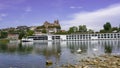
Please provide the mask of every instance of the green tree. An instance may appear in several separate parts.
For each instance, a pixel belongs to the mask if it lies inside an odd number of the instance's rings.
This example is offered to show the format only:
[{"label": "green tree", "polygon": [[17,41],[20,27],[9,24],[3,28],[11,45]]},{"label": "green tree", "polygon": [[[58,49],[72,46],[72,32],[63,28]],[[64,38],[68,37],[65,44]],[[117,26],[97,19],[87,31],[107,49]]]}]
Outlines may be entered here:
[{"label": "green tree", "polygon": [[100,33],[105,33],[106,32],[103,28],[102,30],[101,28]]},{"label": "green tree", "polygon": [[15,30],[14,29],[10,29],[9,31],[8,29],[8,33],[15,33]]},{"label": "green tree", "polygon": [[19,39],[21,39],[26,36],[26,32],[24,31],[20,31],[19,35]]},{"label": "green tree", "polygon": [[119,24],[118,32],[120,32],[120,26]]},{"label": "green tree", "polygon": [[64,35],[68,34],[68,32],[58,32],[54,34],[59,34]]},{"label": "green tree", "polygon": [[89,28],[88,33],[94,33],[94,30],[90,29]]},{"label": "green tree", "polygon": [[8,34],[7,32],[3,31],[1,31],[1,32],[0,36],[1,34],[0,38],[7,38]]},{"label": "green tree", "polygon": [[84,33],[82,32],[87,32],[87,30],[86,25],[80,25],[79,28],[79,32]]},{"label": "green tree", "polygon": [[34,31],[32,30],[28,30],[27,32],[27,36],[32,36],[34,33]]},{"label": "green tree", "polygon": [[47,33],[46,29],[44,29],[43,28],[42,33]]},{"label": "green tree", "polygon": [[39,26],[35,29],[42,29],[46,27],[43,25],[41,26]]},{"label": "green tree", "polygon": [[103,25],[104,29],[106,32],[110,32],[111,30],[111,26],[110,22],[105,22],[107,23]]},{"label": "green tree", "polygon": [[118,32],[119,32],[119,28],[117,27],[112,27],[112,32],[115,32],[113,31]]},{"label": "green tree", "polygon": [[71,27],[70,27],[68,31],[68,33],[73,33],[78,31],[78,28],[75,26]]}]

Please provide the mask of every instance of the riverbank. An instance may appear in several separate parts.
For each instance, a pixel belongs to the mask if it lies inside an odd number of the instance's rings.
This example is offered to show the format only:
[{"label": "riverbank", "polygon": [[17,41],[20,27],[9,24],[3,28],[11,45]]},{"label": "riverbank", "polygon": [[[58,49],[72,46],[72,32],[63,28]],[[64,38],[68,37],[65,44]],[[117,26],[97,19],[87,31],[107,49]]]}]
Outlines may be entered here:
[{"label": "riverbank", "polygon": [[89,58],[82,60],[79,61],[79,64],[73,65],[69,64],[67,65],[63,65],[59,68],[120,68],[120,55],[104,55],[97,57],[93,58]]}]

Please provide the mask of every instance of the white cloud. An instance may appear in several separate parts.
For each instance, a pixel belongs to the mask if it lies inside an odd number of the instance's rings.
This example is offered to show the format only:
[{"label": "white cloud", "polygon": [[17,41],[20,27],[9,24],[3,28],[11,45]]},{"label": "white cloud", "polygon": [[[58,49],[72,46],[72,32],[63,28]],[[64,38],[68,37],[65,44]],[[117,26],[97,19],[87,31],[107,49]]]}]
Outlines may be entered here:
[{"label": "white cloud", "polygon": [[[106,8],[97,10],[92,12],[82,12],[76,13],[70,16],[71,17],[73,18],[70,20],[66,20],[60,22],[65,23],[61,25],[63,25],[63,29],[67,29],[71,26],[86,25],[89,29],[93,29],[93,30],[97,31],[103,28],[103,24],[107,23],[105,22],[109,22],[114,26],[116,26],[120,24],[120,4],[115,4],[117,5],[113,5]],[[65,24],[66,23],[68,24]]]},{"label": "white cloud", "polygon": [[81,7],[71,6],[70,8],[73,9],[80,9],[84,7]]}]

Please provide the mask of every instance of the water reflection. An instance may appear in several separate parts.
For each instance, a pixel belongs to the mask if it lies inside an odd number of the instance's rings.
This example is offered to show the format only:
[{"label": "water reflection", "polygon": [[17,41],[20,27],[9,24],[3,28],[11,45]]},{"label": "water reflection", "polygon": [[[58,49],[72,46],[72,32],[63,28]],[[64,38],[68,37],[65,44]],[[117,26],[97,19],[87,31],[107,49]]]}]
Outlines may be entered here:
[{"label": "water reflection", "polygon": [[96,53],[97,55],[99,51],[99,54],[109,53],[114,54],[118,54],[120,51],[120,41],[118,40],[105,40],[97,41],[93,40],[95,41],[81,41],[79,42],[75,41],[71,41],[67,42],[67,47],[70,49],[71,53],[76,53],[76,50],[80,49],[79,48],[83,51],[80,53],[87,53],[88,55],[91,54],[92,56],[93,52],[95,54]]},{"label": "water reflection", "polygon": [[[79,62],[77,61],[86,57],[90,57],[91,55],[91,57],[96,56],[103,54],[108,54],[106,53],[113,54],[120,54],[120,41],[118,40],[105,40],[97,41],[93,40],[95,41],[70,41],[54,42],[36,42],[32,43],[34,42],[20,43],[15,42],[5,43],[0,43],[0,68],[4,68],[8,67],[7,68],[12,65],[15,66],[13,65],[20,67],[20,68],[22,67],[19,64],[22,64],[24,65],[22,68],[31,68],[31,66],[35,67],[44,68],[48,67],[49,68],[49,67],[56,68],[57,65],[61,65],[64,64],[69,63],[73,64]],[[49,66],[46,66],[45,63],[46,60],[49,60],[50,58],[53,62],[53,65]],[[77,53],[78,48],[79,49],[81,49],[81,52],[79,53]],[[9,58],[7,57],[6,59],[6,56],[12,57],[16,57],[14,58]],[[21,58],[22,56],[22,60],[18,60],[16,59]],[[20,62],[19,63],[18,65],[17,66],[16,62]],[[9,60],[12,63],[8,63]],[[33,62],[28,62],[31,61]],[[4,64],[3,62],[4,60]],[[10,55],[12,56],[9,56]],[[11,59],[13,60],[10,60]],[[24,61],[24,64],[23,63]],[[1,65],[2,64],[4,65]],[[43,65],[40,65],[41,64]]]},{"label": "water reflection", "polygon": [[67,42],[67,47],[70,48],[71,53],[76,53],[76,50],[81,49],[81,53],[86,53],[86,52],[88,48],[87,45],[88,47],[89,42],[84,41],[80,42],[79,42],[73,41],[75,42]]},{"label": "water reflection", "polygon": [[1,53],[5,52],[6,53],[19,53],[17,54],[22,53],[24,54],[31,53],[33,49],[33,46],[30,46],[22,45],[22,43],[3,43],[5,44],[0,44],[0,51]]}]

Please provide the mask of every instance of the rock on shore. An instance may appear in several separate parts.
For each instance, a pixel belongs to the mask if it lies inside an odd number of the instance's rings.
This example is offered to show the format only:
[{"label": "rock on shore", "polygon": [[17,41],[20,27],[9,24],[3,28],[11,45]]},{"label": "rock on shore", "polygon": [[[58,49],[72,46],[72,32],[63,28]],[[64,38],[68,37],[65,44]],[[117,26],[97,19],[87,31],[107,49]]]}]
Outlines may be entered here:
[{"label": "rock on shore", "polygon": [[95,58],[90,58],[82,60],[79,61],[79,64],[75,65],[67,64],[69,65],[63,65],[59,68],[120,68],[120,54],[119,56],[117,55],[118,56],[114,55],[102,55],[104,56],[100,56]]}]

